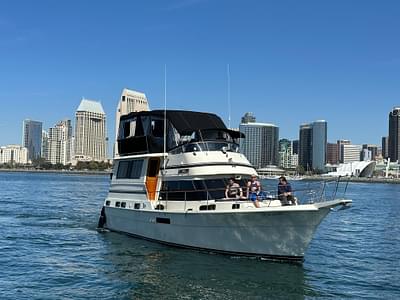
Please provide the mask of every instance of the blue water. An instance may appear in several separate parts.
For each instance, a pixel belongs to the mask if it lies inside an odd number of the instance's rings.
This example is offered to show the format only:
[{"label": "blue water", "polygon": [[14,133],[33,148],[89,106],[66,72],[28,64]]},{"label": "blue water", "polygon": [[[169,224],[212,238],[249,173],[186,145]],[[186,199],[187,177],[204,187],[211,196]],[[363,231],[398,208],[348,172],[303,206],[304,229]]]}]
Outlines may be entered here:
[{"label": "blue water", "polygon": [[216,255],[169,247],[114,233],[97,233],[96,228],[99,213],[108,188],[108,176],[83,176],[56,174],[0,173],[0,299],[236,299],[306,299],[323,298],[340,299],[345,298],[400,299],[400,185],[351,183],[348,188],[348,195],[354,202],[351,209],[331,213],[320,226],[306,254],[304,265],[298,265]]}]

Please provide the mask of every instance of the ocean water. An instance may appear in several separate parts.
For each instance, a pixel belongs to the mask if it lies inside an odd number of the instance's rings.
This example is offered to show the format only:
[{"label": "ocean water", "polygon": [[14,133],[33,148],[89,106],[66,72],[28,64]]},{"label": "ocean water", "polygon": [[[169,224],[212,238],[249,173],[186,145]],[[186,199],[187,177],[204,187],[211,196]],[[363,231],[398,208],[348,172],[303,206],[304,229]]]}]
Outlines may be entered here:
[{"label": "ocean water", "polygon": [[[96,227],[100,210],[108,189],[108,176],[85,176],[58,174],[0,173],[0,299],[267,299],[357,299],[361,298],[380,299],[400,299],[400,185],[350,183],[346,194],[354,201],[352,208],[331,213],[320,226],[306,254],[304,263],[300,265],[218,255],[174,248],[110,232],[98,234]],[[293,182],[294,187],[305,183]],[[265,185],[274,185],[273,181]]]}]

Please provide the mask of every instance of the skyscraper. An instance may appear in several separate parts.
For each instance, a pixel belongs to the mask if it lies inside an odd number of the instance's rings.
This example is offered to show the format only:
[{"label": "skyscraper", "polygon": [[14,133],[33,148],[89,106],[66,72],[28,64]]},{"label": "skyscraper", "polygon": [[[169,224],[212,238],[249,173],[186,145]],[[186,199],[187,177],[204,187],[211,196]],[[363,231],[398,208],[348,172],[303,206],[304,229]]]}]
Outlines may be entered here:
[{"label": "skyscraper", "polygon": [[343,163],[358,162],[360,161],[361,151],[362,151],[362,147],[361,145],[343,144],[342,147],[342,151]]},{"label": "skyscraper", "polygon": [[76,160],[84,160],[88,161],[92,160],[97,161],[102,161],[106,160],[106,115],[100,102],[84,99],[83,98],[76,112],[75,135],[75,156]]},{"label": "skyscraper", "polygon": [[382,157],[385,159],[389,158],[388,157],[388,136],[384,136],[386,137],[382,137]]},{"label": "skyscraper", "polygon": [[338,145],[335,143],[327,143],[327,163],[332,164],[338,164],[339,160],[339,158]]},{"label": "skyscraper", "polygon": [[292,143],[290,140],[286,139],[280,139],[279,142],[279,166],[286,169],[292,167],[292,155],[293,154],[292,147]]},{"label": "skyscraper", "polygon": [[311,169],[312,165],[312,136],[313,138],[312,129],[312,124],[306,123],[308,124],[304,124],[300,125],[299,140],[299,165],[303,167],[307,171]]},{"label": "skyscraper", "polygon": [[71,120],[64,120],[59,122],[53,127],[49,129],[48,136],[48,160],[53,164],[61,164],[65,165],[71,162],[73,153],[72,148],[72,129]]},{"label": "skyscraper", "polygon": [[23,146],[28,149],[28,160],[32,160],[37,159],[41,157],[42,134],[42,122],[27,119],[23,121]]},{"label": "skyscraper", "polygon": [[327,122],[324,120],[318,120],[312,123],[312,168],[315,170],[324,171],[326,162],[327,142]]},{"label": "skyscraper", "polygon": [[392,111],[389,114],[389,131],[388,152],[388,157],[389,157],[391,161],[395,161],[400,160],[400,107],[394,107]]},{"label": "skyscraper", "polygon": [[118,105],[116,113],[116,137],[114,147],[114,154],[118,154],[117,140],[119,127],[120,117],[127,114],[131,112],[145,111],[149,111],[148,101],[145,94],[143,93],[124,88],[121,95]]},{"label": "skyscraper", "polygon": [[339,162],[342,163],[344,162],[343,153],[343,145],[350,145],[351,143],[351,141],[349,140],[337,140],[338,150]]},{"label": "skyscraper", "polygon": [[240,126],[240,131],[245,134],[246,138],[241,140],[240,148],[242,152],[256,168],[260,168],[264,167],[268,165],[278,165],[279,160],[278,151],[279,128],[275,124],[261,123],[242,123]]}]

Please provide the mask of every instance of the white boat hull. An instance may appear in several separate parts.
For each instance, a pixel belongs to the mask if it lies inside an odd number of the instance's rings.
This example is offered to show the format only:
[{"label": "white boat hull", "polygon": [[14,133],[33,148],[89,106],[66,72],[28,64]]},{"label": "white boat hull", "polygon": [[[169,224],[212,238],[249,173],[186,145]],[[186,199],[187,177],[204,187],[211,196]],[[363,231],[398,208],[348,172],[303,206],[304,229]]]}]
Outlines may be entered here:
[{"label": "white boat hull", "polygon": [[329,212],[331,207],[344,204],[346,200],[336,200],[324,203],[276,208],[260,208],[255,210],[232,212],[216,212],[209,211],[192,213],[156,211],[152,210],[136,210],[105,207],[106,221],[106,228],[112,231],[116,231],[176,246],[199,249],[237,255],[255,256],[273,259],[282,259],[302,261],[306,250],[318,225]]}]

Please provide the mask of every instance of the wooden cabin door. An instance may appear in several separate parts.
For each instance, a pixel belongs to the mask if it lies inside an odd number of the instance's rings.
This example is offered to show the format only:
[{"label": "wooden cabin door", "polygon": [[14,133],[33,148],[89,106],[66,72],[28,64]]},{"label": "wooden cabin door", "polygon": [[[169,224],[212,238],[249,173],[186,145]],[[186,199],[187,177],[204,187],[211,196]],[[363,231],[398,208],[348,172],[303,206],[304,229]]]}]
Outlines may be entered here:
[{"label": "wooden cabin door", "polygon": [[160,165],[160,159],[158,158],[150,158],[148,163],[147,172],[146,182],[147,196],[149,200],[155,200],[156,193],[158,180],[158,176]]}]

